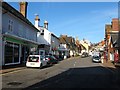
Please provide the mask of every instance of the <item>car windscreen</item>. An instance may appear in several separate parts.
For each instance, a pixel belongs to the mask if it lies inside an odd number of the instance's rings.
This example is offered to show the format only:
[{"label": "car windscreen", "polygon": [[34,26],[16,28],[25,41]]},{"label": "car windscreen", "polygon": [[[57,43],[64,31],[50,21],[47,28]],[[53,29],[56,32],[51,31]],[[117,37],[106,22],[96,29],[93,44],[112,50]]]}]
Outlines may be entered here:
[{"label": "car windscreen", "polygon": [[100,59],[100,57],[98,56],[93,56],[94,59]]},{"label": "car windscreen", "polygon": [[30,56],[29,58],[29,62],[38,62],[39,58],[39,57],[34,56]]},{"label": "car windscreen", "polygon": [[45,56],[45,58],[49,58],[51,56]]}]

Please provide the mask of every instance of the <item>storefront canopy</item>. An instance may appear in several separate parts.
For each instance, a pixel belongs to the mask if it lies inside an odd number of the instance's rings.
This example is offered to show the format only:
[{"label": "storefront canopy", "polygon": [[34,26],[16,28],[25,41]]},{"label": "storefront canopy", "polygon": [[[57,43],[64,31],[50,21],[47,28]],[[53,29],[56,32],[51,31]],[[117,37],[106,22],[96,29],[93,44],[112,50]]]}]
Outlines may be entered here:
[{"label": "storefront canopy", "polygon": [[15,42],[21,44],[26,44],[29,45],[27,44],[36,45],[40,45],[40,43],[30,40],[20,37],[13,35],[12,35],[8,33],[7,33],[2,36],[4,36],[6,41],[10,41]]}]

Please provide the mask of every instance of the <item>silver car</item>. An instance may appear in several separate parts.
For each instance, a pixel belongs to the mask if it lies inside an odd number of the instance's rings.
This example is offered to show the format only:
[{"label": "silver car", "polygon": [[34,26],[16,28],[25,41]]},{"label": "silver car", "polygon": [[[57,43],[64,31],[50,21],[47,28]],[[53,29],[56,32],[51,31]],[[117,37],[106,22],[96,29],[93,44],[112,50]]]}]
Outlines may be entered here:
[{"label": "silver car", "polygon": [[96,55],[97,56],[93,56],[92,61],[95,62],[101,62],[101,57]]}]

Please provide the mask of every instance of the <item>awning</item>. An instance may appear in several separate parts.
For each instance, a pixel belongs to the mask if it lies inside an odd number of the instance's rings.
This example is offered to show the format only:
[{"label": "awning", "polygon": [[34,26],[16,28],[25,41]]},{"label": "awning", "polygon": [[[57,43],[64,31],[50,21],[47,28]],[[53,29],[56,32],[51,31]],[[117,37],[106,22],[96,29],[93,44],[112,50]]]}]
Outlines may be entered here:
[{"label": "awning", "polygon": [[[12,38],[14,39],[10,39],[14,41],[12,42],[18,42],[20,44],[27,44],[31,43],[32,44],[39,45],[41,44],[35,41],[29,40],[18,36],[7,33],[6,33],[4,34],[3,35],[3,36]],[[15,41],[18,40],[21,40],[19,41]],[[9,40],[9,39],[8,38],[8,40]],[[16,40],[15,40],[15,39],[16,39]]]}]

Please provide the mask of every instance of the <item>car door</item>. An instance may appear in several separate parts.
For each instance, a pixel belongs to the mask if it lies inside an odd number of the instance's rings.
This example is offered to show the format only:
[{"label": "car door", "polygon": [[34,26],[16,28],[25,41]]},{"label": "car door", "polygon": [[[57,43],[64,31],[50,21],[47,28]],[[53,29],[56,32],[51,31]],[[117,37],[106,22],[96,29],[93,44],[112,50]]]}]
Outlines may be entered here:
[{"label": "car door", "polygon": [[46,61],[44,56],[42,56],[40,57],[42,65],[45,66],[47,63],[47,61]]}]

